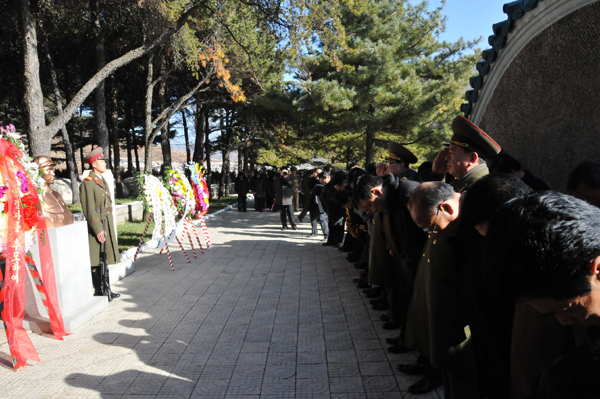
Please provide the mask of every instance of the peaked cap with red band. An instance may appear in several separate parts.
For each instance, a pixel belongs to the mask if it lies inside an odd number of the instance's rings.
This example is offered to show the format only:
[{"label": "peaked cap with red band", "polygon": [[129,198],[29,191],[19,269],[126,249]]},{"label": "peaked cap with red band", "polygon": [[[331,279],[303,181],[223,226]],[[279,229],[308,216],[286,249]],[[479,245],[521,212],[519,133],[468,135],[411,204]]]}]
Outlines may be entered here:
[{"label": "peaked cap with red band", "polygon": [[481,156],[488,157],[492,157],[500,153],[502,149],[499,144],[494,141],[491,137],[480,128],[467,119],[462,116],[458,116],[453,120],[452,125],[453,135],[449,142],[443,143],[446,145],[454,144],[462,147],[469,151],[476,152]]},{"label": "peaked cap with red band", "polygon": [[88,153],[84,159],[84,162],[90,164],[88,165],[92,165],[96,160],[104,159],[103,152],[103,148],[101,147],[97,147],[89,153]]}]

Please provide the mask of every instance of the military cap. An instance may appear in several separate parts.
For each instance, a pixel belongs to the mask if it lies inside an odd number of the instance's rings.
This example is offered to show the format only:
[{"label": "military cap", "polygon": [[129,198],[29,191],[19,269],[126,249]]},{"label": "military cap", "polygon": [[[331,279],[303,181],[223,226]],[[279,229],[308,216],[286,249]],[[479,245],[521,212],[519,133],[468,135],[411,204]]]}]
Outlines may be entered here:
[{"label": "military cap", "polygon": [[49,167],[54,167],[57,165],[56,164],[50,157],[46,156],[38,156],[33,160],[38,166],[41,169]]},{"label": "military cap", "polygon": [[476,152],[481,156],[494,156],[500,153],[502,149],[493,139],[480,128],[467,119],[462,116],[458,116],[453,120],[452,125],[453,135],[449,142],[445,143],[446,146],[453,144],[464,148],[469,151]]},{"label": "military cap", "polygon": [[86,163],[90,164],[90,165],[97,160],[105,159],[103,155],[103,151],[102,147],[97,147],[85,156],[84,161]]},{"label": "military cap", "polygon": [[416,163],[418,159],[412,152],[405,147],[400,144],[396,143],[390,143],[389,148],[389,152],[388,159],[392,159],[398,161],[404,161],[409,164]]}]

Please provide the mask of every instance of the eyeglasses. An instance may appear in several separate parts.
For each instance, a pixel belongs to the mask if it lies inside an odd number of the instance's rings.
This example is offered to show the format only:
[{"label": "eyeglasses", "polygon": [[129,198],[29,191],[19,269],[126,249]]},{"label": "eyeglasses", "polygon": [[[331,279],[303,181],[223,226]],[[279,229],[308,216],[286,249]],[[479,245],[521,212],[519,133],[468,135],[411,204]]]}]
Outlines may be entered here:
[{"label": "eyeglasses", "polygon": [[424,231],[429,234],[434,234],[438,232],[436,231],[435,231],[437,219],[439,214],[440,208],[439,204],[437,207],[437,209],[433,223],[428,227],[424,227],[423,230]]}]

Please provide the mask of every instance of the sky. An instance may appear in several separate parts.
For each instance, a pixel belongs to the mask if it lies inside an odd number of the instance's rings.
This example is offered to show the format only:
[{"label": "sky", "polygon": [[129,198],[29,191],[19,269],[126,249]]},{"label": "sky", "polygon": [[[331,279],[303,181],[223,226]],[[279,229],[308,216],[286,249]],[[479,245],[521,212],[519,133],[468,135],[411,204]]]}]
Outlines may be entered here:
[{"label": "sky", "polygon": [[[506,20],[507,16],[502,10],[504,4],[510,2],[510,0],[447,0],[443,12],[447,16],[446,25],[446,32],[442,35],[442,39],[449,41],[455,41],[462,37],[466,40],[472,40],[481,36],[482,38],[478,45],[482,50],[488,47],[487,40],[489,36],[493,34],[492,25],[495,23]],[[436,7],[440,5],[442,1],[436,0],[429,0],[430,7]]]}]

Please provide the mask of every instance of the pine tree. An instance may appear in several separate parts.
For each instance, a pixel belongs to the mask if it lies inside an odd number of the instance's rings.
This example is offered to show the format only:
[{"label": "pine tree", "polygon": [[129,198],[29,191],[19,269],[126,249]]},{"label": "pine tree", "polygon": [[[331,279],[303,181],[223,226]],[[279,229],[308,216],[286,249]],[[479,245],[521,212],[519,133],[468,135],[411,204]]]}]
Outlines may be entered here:
[{"label": "pine tree", "polygon": [[[446,135],[448,122],[456,115],[476,57],[465,53],[477,43],[462,40],[452,43],[441,41],[438,36],[444,29],[444,20],[441,7],[429,12],[426,1],[415,6],[406,1],[382,0],[354,2],[352,7],[343,5],[341,23],[343,29],[338,36],[329,36],[321,41],[321,51],[317,54],[305,57],[299,71],[301,94],[296,103],[307,115],[312,123],[310,130],[311,134],[320,133],[334,141],[332,135],[357,135],[347,145],[356,145],[357,136],[365,139],[364,151],[367,165],[375,160],[375,144],[379,141],[394,141],[407,144],[414,143],[421,145],[436,144]],[[339,148],[340,153],[347,152],[345,148]]]}]

